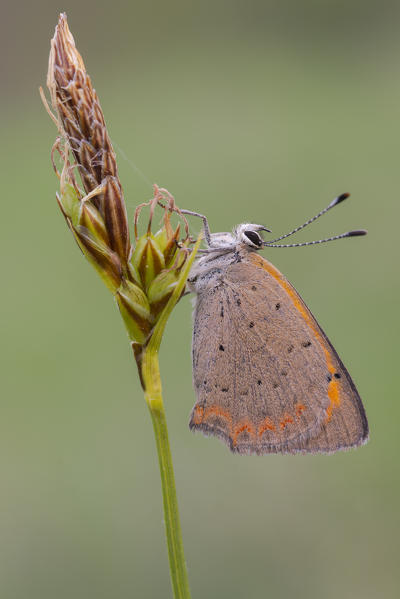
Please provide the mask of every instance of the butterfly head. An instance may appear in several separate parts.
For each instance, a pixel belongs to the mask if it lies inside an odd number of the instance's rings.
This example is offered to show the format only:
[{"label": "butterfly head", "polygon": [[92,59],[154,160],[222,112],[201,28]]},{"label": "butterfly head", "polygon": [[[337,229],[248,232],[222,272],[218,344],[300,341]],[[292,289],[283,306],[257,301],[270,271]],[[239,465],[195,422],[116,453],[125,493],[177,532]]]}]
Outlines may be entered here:
[{"label": "butterfly head", "polygon": [[237,226],[234,231],[234,235],[236,239],[236,242],[245,247],[255,250],[261,249],[263,247],[264,241],[260,233],[264,231],[269,232],[271,231],[265,227],[266,226],[250,223],[244,223]]},{"label": "butterfly head", "polygon": [[211,241],[209,248],[210,251],[219,252],[236,251],[245,248],[249,250],[258,250],[262,248],[265,243],[260,233],[263,231],[271,232],[265,226],[251,223],[244,223],[235,227],[232,233],[216,233],[210,235]]}]

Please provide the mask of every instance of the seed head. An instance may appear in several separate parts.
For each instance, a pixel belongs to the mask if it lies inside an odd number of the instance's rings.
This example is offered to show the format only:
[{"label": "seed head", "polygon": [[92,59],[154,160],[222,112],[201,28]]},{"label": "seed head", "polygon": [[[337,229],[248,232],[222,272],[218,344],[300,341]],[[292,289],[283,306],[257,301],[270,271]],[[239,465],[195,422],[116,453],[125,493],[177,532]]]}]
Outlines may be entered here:
[{"label": "seed head", "polygon": [[[99,101],[67,23],[66,14],[61,14],[51,44],[47,82],[55,115],[46,107],[58,127],[59,135],[52,149],[53,166],[60,180],[60,192],[57,196],[58,203],[79,247],[97,271],[114,296],[125,324],[140,371],[142,353],[163,311],[176,286],[187,258],[190,241],[187,222],[168,191],[155,185],[153,198],[137,207],[134,220],[135,242],[133,248],[130,241],[126,208],[117,169],[116,158],[107,130]],[[164,212],[163,225],[154,235],[151,228],[155,209],[161,206]],[[185,237],[179,242],[180,224],[174,230],[169,219],[174,212],[181,217],[185,226]],[[148,209],[149,215],[146,232],[139,237],[138,226],[139,215],[144,208]],[[56,163],[57,153],[61,160],[61,173]]]},{"label": "seed head", "polygon": [[[70,171],[69,152],[71,152],[81,180],[84,192],[90,197],[92,206],[97,209],[99,217],[103,220],[108,236],[108,246],[119,258],[122,270],[126,269],[130,248],[127,214],[117,170],[116,157],[107,130],[102,110],[97,96],[68,26],[65,14],[61,14],[51,44],[47,82],[53,107],[56,112],[58,125],[64,148],[65,169]],[[64,179],[72,178],[68,172],[64,172]],[[85,226],[79,221],[78,225]]]}]

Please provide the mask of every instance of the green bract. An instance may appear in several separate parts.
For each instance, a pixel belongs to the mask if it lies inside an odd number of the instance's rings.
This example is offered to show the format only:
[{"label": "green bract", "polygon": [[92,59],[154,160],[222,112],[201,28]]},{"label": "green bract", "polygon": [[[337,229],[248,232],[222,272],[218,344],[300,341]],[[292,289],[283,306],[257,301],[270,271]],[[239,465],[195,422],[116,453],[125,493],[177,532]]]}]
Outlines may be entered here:
[{"label": "green bract", "polygon": [[131,341],[136,346],[145,346],[158,319],[174,290],[187,257],[187,243],[178,248],[179,224],[174,232],[169,221],[169,214],[165,212],[164,225],[154,236],[149,230],[136,241],[135,247],[131,249],[131,255],[125,269],[119,254],[110,247],[110,239],[105,222],[100,211],[93,203],[98,194],[81,198],[79,191],[70,182],[63,182],[61,194],[57,198],[62,212],[81,250],[99,274],[106,285],[114,294]]}]

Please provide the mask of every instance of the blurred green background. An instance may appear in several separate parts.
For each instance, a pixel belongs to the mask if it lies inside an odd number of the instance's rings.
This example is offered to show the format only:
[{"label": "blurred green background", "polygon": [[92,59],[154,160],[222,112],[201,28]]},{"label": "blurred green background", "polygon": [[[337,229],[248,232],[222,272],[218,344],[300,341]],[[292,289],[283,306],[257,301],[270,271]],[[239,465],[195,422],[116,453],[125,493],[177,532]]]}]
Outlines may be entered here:
[{"label": "blurred green background", "polygon": [[185,545],[193,598],[394,598],[399,596],[399,435],[400,399],[398,390],[399,328],[399,249],[400,6],[398,2],[293,0],[104,2],[66,0],[61,4],[48,1],[4,3],[0,28],[2,149],[1,274],[2,400],[0,442],[1,478],[0,511],[1,527],[0,594],[3,599],[167,598],[171,596],[163,527],[159,477],[152,429],[121,320],[109,293],[78,251],[55,202],[57,183],[48,157],[56,132],[40,102],[37,87],[45,83],[49,45],[60,10],[64,11],[98,93],[118,155],[120,173],[130,213],[151,195],[151,181],[169,188],[180,206],[206,213],[214,231],[226,230],[245,220],[265,223],[278,234],[305,221],[341,192],[351,191],[352,197],[298,238],[312,239],[359,227],[369,228],[369,236],[318,247],[264,252],[295,285],[323,326],[352,374],[365,404],[371,427],[370,444],[358,450],[331,456],[235,457],[217,440],[191,435],[186,422],[195,398],[191,382],[191,300],[186,296],[174,312],[163,341],[161,363]]}]

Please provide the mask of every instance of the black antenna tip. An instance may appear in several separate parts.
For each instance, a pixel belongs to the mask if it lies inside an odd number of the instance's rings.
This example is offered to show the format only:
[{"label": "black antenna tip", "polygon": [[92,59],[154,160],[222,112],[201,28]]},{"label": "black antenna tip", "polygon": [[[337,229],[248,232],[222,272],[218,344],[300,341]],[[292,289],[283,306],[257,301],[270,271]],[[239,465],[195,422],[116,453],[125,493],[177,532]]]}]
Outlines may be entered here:
[{"label": "black antenna tip", "polygon": [[350,194],[348,193],[343,193],[334,199],[329,206],[329,208],[331,208],[345,200],[349,197],[350,197]]},{"label": "black antenna tip", "polygon": [[348,238],[349,237],[356,236],[362,236],[367,234],[367,231],[365,230],[354,230],[347,233]]}]

